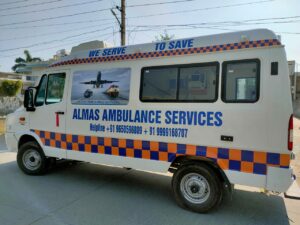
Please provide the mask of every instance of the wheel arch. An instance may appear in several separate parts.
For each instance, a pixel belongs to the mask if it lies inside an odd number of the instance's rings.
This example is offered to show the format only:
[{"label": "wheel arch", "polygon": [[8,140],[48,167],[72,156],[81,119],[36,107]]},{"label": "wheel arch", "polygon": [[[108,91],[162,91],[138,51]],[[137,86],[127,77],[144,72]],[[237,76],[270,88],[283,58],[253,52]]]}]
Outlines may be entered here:
[{"label": "wheel arch", "polygon": [[25,133],[26,134],[22,134],[19,138],[18,143],[18,151],[22,145],[28,142],[36,142],[39,146],[42,150],[43,149],[40,141],[39,138],[38,138],[31,134]]},{"label": "wheel arch", "polygon": [[200,163],[205,165],[212,169],[218,176],[221,181],[230,189],[231,189],[231,184],[228,178],[225,173],[216,162],[213,161],[213,160],[206,157],[196,156],[180,155],[182,156],[177,156],[175,159],[171,164],[168,171],[172,173],[173,173],[181,167],[187,165],[195,163]]}]

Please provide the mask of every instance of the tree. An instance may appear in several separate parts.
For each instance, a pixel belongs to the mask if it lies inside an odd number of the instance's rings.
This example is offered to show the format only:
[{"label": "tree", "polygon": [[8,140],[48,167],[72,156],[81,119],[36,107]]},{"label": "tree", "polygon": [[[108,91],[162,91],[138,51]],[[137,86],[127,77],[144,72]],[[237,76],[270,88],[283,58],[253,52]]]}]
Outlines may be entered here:
[{"label": "tree", "polygon": [[159,36],[155,36],[156,41],[168,41],[175,38],[175,35],[169,35],[165,29],[163,33],[164,34],[159,34]]},{"label": "tree", "polygon": [[17,74],[18,72],[18,68],[25,67],[26,65],[26,63],[34,62],[38,62],[42,61],[41,58],[37,57],[32,57],[28,50],[24,50],[25,59],[20,57],[16,58],[15,61],[16,64],[12,67],[12,70],[16,72]]},{"label": "tree", "polygon": [[14,96],[18,93],[22,86],[22,81],[18,80],[17,81],[11,80],[4,80],[0,85],[0,96],[10,96],[10,97]]}]

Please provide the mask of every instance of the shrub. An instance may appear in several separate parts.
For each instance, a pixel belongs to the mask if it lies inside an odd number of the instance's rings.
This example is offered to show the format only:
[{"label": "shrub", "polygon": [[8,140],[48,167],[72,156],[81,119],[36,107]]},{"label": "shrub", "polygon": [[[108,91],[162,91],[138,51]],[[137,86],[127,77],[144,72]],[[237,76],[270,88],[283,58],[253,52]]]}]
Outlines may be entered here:
[{"label": "shrub", "polygon": [[22,86],[22,81],[18,80],[19,81],[8,80],[4,80],[1,85],[0,88],[0,95],[5,96],[9,96],[11,97],[16,95]]}]

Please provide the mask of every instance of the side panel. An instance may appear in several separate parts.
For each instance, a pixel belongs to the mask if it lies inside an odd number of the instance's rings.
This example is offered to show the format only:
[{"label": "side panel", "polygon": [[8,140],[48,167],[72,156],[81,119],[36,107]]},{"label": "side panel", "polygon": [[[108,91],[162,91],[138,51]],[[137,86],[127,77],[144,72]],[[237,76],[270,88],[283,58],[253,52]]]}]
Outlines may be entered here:
[{"label": "side panel", "polygon": [[[45,155],[51,157],[66,158],[66,151],[61,146],[57,144],[61,139],[61,133],[65,133],[66,125],[66,118],[67,110],[66,112],[67,104],[68,87],[69,81],[69,70],[60,70],[58,71],[52,71],[47,73],[49,74],[62,73],[66,73],[65,80],[65,84],[64,88],[63,97],[61,101],[57,103],[49,104],[44,104],[40,106],[37,106],[35,112],[29,112],[29,129],[37,134],[41,139],[43,144],[43,148]],[[58,111],[60,114],[57,115]]]},{"label": "side panel", "polygon": [[[288,77],[285,73],[287,69],[285,55],[283,48],[266,48],[241,50],[236,52],[216,53],[200,55],[131,61],[130,62],[120,61],[112,63],[74,65],[70,74],[69,87],[65,102],[67,106],[66,115],[66,131],[50,129],[50,141],[57,135],[55,148],[47,148],[47,152],[51,151],[57,156],[62,152],[62,157],[97,163],[135,168],[160,172],[166,171],[173,160],[179,155],[193,155],[210,158],[218,163],[225,172],[232,183],[236,183],[261,187],[265,187],[267,183],[267,173],[270,166],[279,167],[284,170],[289,167],[289,153],[286,146],[287,132],[285,128],[291,111]],[[221,66],[224,61],[239,60],[257,58],[260,62],[260,96],[258,101],[254,103],[226,103],[221,100],[220,95],[215,103],[153,103],[141,102],[139,97],[142,67],[212,62],[219,61]],[[115,72],[108,77],[108,71],[121,69],[130,68],[129,100],[116,102],[99,100],[91,101],[92,97],[100,94],[107,96],[111,83],[101,84],[97,77],[97,72],[102,71],[103,80],[117,82],[119,78]],[[198,119],[193,117],[193,123],[178,122],[178,115],[181,111],[186,117],[189,112],[204,112],[206,116],[210,112],[221,112],[221,126],[210,126],[206,120],[205,125],[194,122]],[[270,65],[272,61],[279,61],[279,76],[270,76]],[[141,119],[136,119],[138,111],[146,111],[154,117],[141,123]],[[75,80],[74,74],[84,74],[88,72],[96,76],[91,79],[86,74],[87,80]],[[173,135],[173,129],[187,129],[187,135]],[[87,85],[85,90],[78,91],[74,82]],[[233,136],[233,141],[229,142],[221,140],[221,135]],[[74,89],[82,98],[77,98],[80,104],[72,99]],[[219,77],[218,93],[221,93],[222,76],[220,70]],[[157,130],[171,130],[168,135]],[[42,130],[45,128],[36,126],[32,128]],[[126,120],[123,112],[129,113]]]},{"label": "side panel", "polygon": [[[75,105],[68,102],[68,124],[67,128],[73,134],[86,134],[107,137],[130,138],[134,139],[151,140],[208,146],[215,146],[229,148],[281,153],[286,147],[286,136],[287,132],[283,129],[278,129],[287,124],[286,120],[282,116],[288,117],[291,112],[291,106],[288,89],[288,78],[285,74],[285,64],[282,47],[273,49],[249,50],[243,50],[236,52],[218,53],[193,56],[140,60],[132,62],[122,62],[97,64],[74,66],[71,72],[86,70],[99,70],[103,68],[131,68],[131,76],[130,99],[127,105]],[[221,76],[221,69],[219,76],[219,97],[217,101],[213,103],[144,103],[139,100],[139,92],[141,71],[143,67],[166,65],[184,64],[219,61],[221,65],[225,61],[248,59],[255,59],[257,57],[261,61],[260,96],[258,102],[254,103],[234,104],[236,103],[224,103],[220,98],[222,77]],[[72,120],[74,108],[79,109],[99,109],[100,113],[105,109],[122,109],[135,110],[139,109],[150,110],[161,110],[161,121],[166,120],[164,111],[203,111],[222,112],[222,126],[218,127],[212,126],[186,125],[182,124],[163,124],[164,127],[173,128],[185,128],[189,129],[189,133],[186,138],[159,136],[124,134],[120,133],[111,135],[109,132],[99,132],[90,131],[90,124],[108,125],[107,121],[95,120]],[[270,65],[273,55],[279,55],[280,68],[283,71],[277,76],[270,76]],[[220,135],[230,135],[234,137],[234,142],[225,142],[220,139]],[[121,124],[140,125],[146,128],[151,126],[151,124],[126,123]],[[276,101],[280,95],[281,101]],[[270,136],[275,137],[269,141]],[[283,83],[279,90],[279,84]],[[161,126],[158,122],[155,126]],[[273,128],[278,127],[275,129],[270,129],[269,126]],[[276,103],[276,108],[272,107]],[[71,89],[69,94],[71,97]]]}]

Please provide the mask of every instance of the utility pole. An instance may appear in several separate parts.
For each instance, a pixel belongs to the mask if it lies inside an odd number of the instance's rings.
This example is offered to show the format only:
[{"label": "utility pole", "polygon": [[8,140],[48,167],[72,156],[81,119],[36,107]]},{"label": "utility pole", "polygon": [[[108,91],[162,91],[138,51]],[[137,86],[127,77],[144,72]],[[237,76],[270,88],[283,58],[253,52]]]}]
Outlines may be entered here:
[{"label": "utility pole", "polygon": [[121,0],[121,45],[125,45],[126,39],[126,23],[125,21],[126,15],[125,0]]},{"label": "utility pole", "polygon": [[114,15],[118,23],[120,28],[121,40],[121,46],[125,45],[126,41],[126,23],[125,21],[126,17],[126,13],[125,0],[121,0],[121,8],[120,6],[116,6],[116,9],[120,11],[121,15],[121,22],[119,19],[113,9],[111,9],[112,14]]}]

